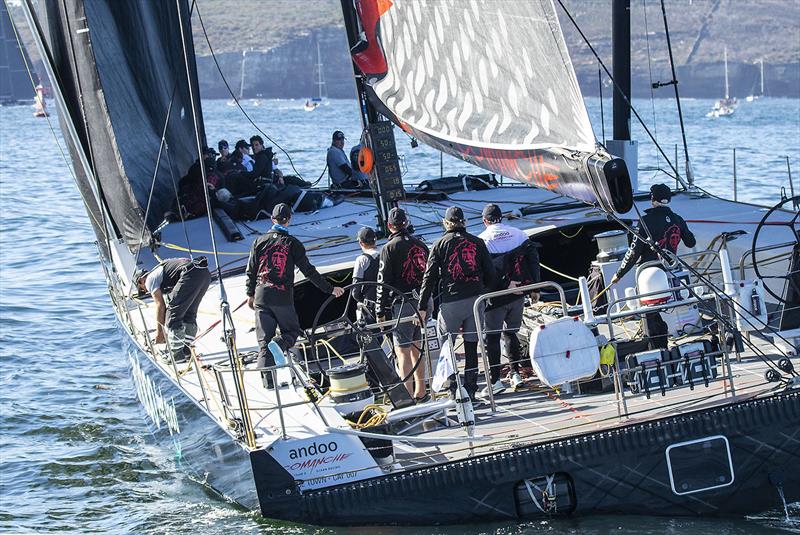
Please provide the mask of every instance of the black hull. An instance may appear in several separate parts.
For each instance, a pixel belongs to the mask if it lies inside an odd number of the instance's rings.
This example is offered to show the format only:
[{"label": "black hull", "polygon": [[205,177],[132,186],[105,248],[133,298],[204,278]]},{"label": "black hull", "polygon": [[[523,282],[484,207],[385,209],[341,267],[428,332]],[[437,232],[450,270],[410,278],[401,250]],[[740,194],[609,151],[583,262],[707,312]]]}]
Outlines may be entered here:
[{"label": "black hull", "polygon": [[[782,485],[787,502],[800,501],[800,392],[795,391],[578,436],[479,456],[474,458],[318,490],[300,492],[291,475],[264,449],[248,453],[231,433],[223,429],[213,417],[140,349],[133,346],[129,352],[136,390],[148,414],[152,432],[160,445],[176,453],[176,461],[183,469],[225,497],[251,509],[259,508],[264,517],[318,525],[426,525],[528,520],[553,516],[593,514],[631,514],[675,516],[741,516],[781,507],[776,482]],[[673,491],[666,451],[672,445],[711,437],[727,444],[733,476],[729,481],[707,483],[718,488],[680,495]],[[524,480],[540,481],[548,475],[557,474],[558,510],[541,511],[525,491]],[[672,471],[695,474],[700,480],[717,477],[728,464],[710,460],[690,457]]]},{"label": "black hull", "polygon": [[[266,465],[255,471],[263,516],[322,525],[401,524],[451,524],[534,519],[546,516],[518,491],[523,479],[537,479],[552,473],[566,474],[573,486],[572,505],[562,506],[557,514],[633,514],[679,516],[740,516],[782,506],[774,481],[781,481],[788,503],[800,498],[800,393],[794,392],[622,427],[442,465],[300,494],[288,485],[281,486],[280,478],[271,478]],[[671,444],[720,435],[727,439],[735,478],[720,488],[682,495],[673,493],[665,451]],[[701,461],[697,467],[683,467],[695,470],[701,477],[707,467]]]}]

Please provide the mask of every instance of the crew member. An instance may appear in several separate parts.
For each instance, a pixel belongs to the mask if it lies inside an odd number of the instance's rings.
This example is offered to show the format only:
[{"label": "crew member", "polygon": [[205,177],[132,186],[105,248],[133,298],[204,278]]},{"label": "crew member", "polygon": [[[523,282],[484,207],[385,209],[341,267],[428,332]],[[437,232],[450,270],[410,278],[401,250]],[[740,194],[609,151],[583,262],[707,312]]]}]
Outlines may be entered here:
[{"label": "crew member", "polygon": [[[494,291],[532,284],[540,281],[540,268],[537,248],[524,232],[517,228],[502,223],[502,210],[495,204],[487,204],[482,211],[483,222],[486,228],[479,236],[486,244],[496,270]],[[485,311],[486,349],[489,362],[493,396],[506,389],[500,379],[501,335],[509,351],[511,374],[510,380],[512,388],[517,389],[523,382],[519,372],[523,359],[519,340],[517,333],[521,327],[524,304],[524,294],[520,292],[492,298]],[[539,296],[538,292],[530,292],[529,296],[535,302]],[[489,392],[481,392],[485,396]]]},{"label": "crew member", "polygon": [[[357,240],[362,252],[356,260],[353,269],[352,280],[354,284],[362,282],[376,282],[378,277],[380,252],[376,245],[376,234],[372,228],[368,227],[362,227],[357,234]],[[353,287],[352,294],[353,298],[360,304],[359,311],[367,310],[371,313],[374,308],[374,304],[376,300],[376,285],[365,285]]]},{"label": "crew member", "polygon": [[[659,259],[659,254],[649,245],[651,237],[656,244],[659,251],[664,250],[676,253],[681,240],[689,248],[696,246],[696,240],[683,218],[670,209],[669,204],[672,194],[670,188],[664,184],[656,184],[651,187],[650,192],[652,207],[645,210],[645,214],[641,219],[638,234],[631,243],[616,274],[612,277],[611,284],[615,284],[635,265]],[[668,345],[668,328],[657,311],[645,315],[646,323],[646,331],[651,349],[662,348],[666,349]]]},{"label": "crew member", "polygon": [[220,173],[224,174],[231,170],[233,166],[228,142],[223,139],[218,142],[218,146],[219,156],[216,161],[216,168]]},{"label": "crew member", "polygon": [[[439,331],[449,337],[453,348],[453,339],[460,332],[464,341],[465,359],[465,372],[463,385],[473,400],[477,391],[478,363],[478,339],[473,307],[478,296],[494,285],[495,269],[484,241],[465,230],[465,217],[460,207],[448,207],[443,221],[445,233],[432,247],[423,279],[419,306],[420,315],[425,318],[433,292],[439,287],[441,294],[441,302],[438,319]],[[483,309],[479,313],[482,322]]]},{"label": "crew member", "polygon": [[[150,294],[155,301],[157,322],[156,343],[167,342],[169,351],[175,362],[183,362],[187,360],[197,332],[197,311],[210,283],[210,277],[205,256],[194,259],[169,259],[162,262],[150,271],[138,270],[134,277],[139,290]],[[164,294],[169,295],[169,304],[165,302]]]},{"label": "crew member", "polygon": [[[396,207],[390,210],[387,219],[387,226],[391,234],[381,253],[378,282],[394,287],[406,296],[405,305],[398,301],[399,296],[393,295],[382,286],[377,287],[377,314],[379,321],[390,316],[396,318],[415,316],[418,303],[412,294],[419,291],[421,287],[429,252],[427,246],[420,240],[410,234],[407,214],[402,208]],[[420,361],[421,345],[421,327],[413,321],[408,321],[399,324],[393,335],[393,340],[398,359],[399,375],[406,380],[404,385],[417,402],[426,400],[425,368]]]},{"label": "crew member", "polygon": [[332,187],[341,188],[359,188],[359,182],[353,178],[353,170],[350,165],[349,160],[343,149],[345,138],[343,132],[336,130],[332,136],[332,143],[327,152],[327,164],[329,177]]},{"label": "crew member", "polygon": [[[284,353],[294,345],[301,331],[293,300],[294,272],[296,266],[314,284],[322,291],[340,297],[344,292],[343,288],[333,286],[321,276],[308,259],[303,244],[289,233],[288,227],[291,221],[291,208],[286,203],[280,203],[274,207],[272,214],[272,228],[254,241],[246,270],[246,292],[250,308],[256,310],[256,332],[260,350],[257,364],[259,368],[275,366],[274,358],[268,347],[269,341],[274,340]],[[274,387],[271,373],[263,372],[267,389]],[[276,336],[276,328],[280,328],[280,335]]]}]

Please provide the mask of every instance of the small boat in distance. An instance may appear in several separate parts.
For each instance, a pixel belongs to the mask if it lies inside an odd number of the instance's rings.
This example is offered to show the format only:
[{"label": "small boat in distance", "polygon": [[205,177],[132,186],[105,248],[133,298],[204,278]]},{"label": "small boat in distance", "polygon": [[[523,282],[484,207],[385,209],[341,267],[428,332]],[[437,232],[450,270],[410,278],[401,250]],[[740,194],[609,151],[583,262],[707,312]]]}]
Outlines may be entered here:
[{"label": "small boat in distance", "polygon": [[760,89],[759,93],[750,95],[746,97],[746,102],[751,102],[760,98],[764,96],[764,67],[763,58],[759,59],[760,67]]},{"label": "small boat in distance", "polygon": [[36,94],[34,98],[34,103],[33,107],[34,109],[33,116],[38,118],[49,117],[46,104],[44,87],[40,84],[36,86]]},{"label": "small boat in distance", "polygon": [[323,66],[321,61],[321,57],[319,41],[317,39],[317,61],[315,73],[315,83],[318,87],[318,96],[307,99],[304,105],[305,111],[312,111],[323,104],[327,105],[326,98],[324,95],[324,90],[325,84],[323,70]]},{"label": "small boat in distance", "polygon": [[725,86],[725,97],[716,101],[713,108],[706,116],[714,118],[730,116],[734,113],[737,103],[737,99],[734,97],[730,97],[729,90],[729,82],[727,56],[727,48],[725,48],[724,53]]}]

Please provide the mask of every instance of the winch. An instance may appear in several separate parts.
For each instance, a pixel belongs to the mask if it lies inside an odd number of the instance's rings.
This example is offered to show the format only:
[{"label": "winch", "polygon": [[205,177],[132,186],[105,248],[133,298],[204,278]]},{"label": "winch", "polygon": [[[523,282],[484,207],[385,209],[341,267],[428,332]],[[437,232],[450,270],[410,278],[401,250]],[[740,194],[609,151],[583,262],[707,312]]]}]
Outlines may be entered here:
[{"label": "winch", "polygon": [[362,364],[350,364],[328,369],[326,373],[331,382],[330,397],[336,409],[340,414],[345,415],[362,411],[369,405],[374,403],[375,399],[365,376],[366,366]]},{"label": "winch", "polygon": [[597,258],[598,262],[606,262],[616,260],[620,260],[625,254],[628,248],[628,244],[627,235],[625,230],[610,230],[593,236],[597,243],[599,251]]}]

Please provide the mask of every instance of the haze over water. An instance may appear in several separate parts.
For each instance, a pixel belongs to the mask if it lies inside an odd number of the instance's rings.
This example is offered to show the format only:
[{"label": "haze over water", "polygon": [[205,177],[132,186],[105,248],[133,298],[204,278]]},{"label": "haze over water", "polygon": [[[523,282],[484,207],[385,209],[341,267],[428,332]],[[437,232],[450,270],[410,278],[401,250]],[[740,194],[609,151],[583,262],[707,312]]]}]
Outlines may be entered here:
[{"label": "haze over water", "polygon": [[[29,106],[0,108],[0,359],[0,531],[6,533],[210,534],[309,533],[417,534],[428,533],[580,534],[625,533],[698,535],[800,532],[800,506],[789,507],[795,521],[787,523],[775,491],[775,510],[751,519],[675,519],[644,517],[589,517],[528,523],[426,528],[323,529],[272,522],[225,501],[186,475],[172,452],[153,445],[128,369],[126,334],[117,326],[94,244],[94,237],[75,185],[45,120],[32,118]],[[741,103],[731,118],[709,119],[704,116],[714,103],[709,100],[684,101],[688,141],[697,184],[717,195],[732,198],[732,146],[737,149],[739,199],[766,204],[778,202],[781,186],[789,190],[784,155],[790,155],[797,192],[800,188],[800,100],[765,99]],[[348,137],[348,150],[361,131],[354,101],[337,100],[310,113],[303,111],[303,100],[272,101],[242,104],[255,121],[291,154],[298,171],[312,181],[321,173],[332,130],[342,129]],[[231,143],[256,133],[239,112],[224,101],[203,102],[209,145],[224,137]],[[440,154],[421,146],[412,150],[404,134],[397,133],[398,152],[406,156],[408,182],[439,176]],[[671,158],[680,137],[673,100],[655,101],[657,135]],[[640,140],[640,165],[654,168],[659,163],[641,128],[634,127],[634,136]],[[445,174],[475,171],[471,166],[445,156]],[[587,100],[596,133],[600,138],[599,99]],[[653,127],[650,101],[637,101],[639,112]],[[642,171],[640,185],[662,180]],[[606,132],[610,138],[610,102],[605,102]],[[278,153],[284,173],[292,172],[285,155]]]}]

